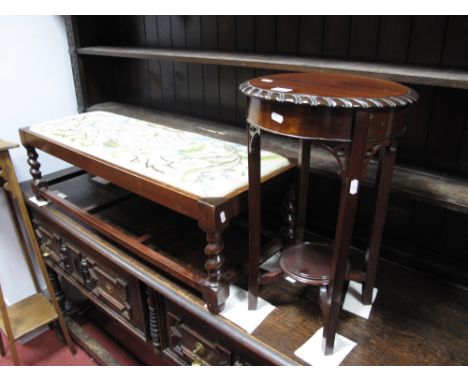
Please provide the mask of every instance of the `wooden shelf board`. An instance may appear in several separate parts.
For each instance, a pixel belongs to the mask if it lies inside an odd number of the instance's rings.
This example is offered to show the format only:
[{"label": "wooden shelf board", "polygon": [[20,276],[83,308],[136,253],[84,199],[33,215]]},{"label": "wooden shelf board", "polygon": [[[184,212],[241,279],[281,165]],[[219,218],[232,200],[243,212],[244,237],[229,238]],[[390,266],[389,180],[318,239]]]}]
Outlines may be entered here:
[{"label": "wooden shelf board", "polygon": [[15,143],[8,142],[0,139],[0,152],[9,150],[13,148],[19,147],[19,145]]},{"label": "wooden shelf board", "polygon": [[[458,212],[468,214],[468,181],[454,176],[416,169],[407,166],[397,165],[393,175],[392,192],[401,195]],[[151,109],[112,102],[92,106],[89,110],[102,110],[116,113],[153,122],[165,124],[186,130],[239,143],[245,144],[245,134],[244,129],[237,127],[175,114],[157,111]],[[291,158],[296,158],[299,149],[298,140],[270,134],[262,134],[262,148],[273,151]],[[338,166],[333,156],[323,149],[313,148],[311,152],[311,173],[332,177],[337,177]],[[368,166],[367,176],[364,182],[367,185],[373,185],[377,168],[376,163],[371,161]]]},{"label": "wooden shelf board", "polygon": [[369,75],[380,78],[412,84],[468,89],[468,71],[459,70],[398,64],[380,63],[317,58],[245,53],[212,51],[200,51],[150,48],[142,47],[125,47],[96,46],[76,49],[77,53],[82,56],[99,56],[144,59],[166,60],[182,62],[231,66],[251,68],[257,68],[290,71],[300,71],[325,70],[344,71],[356,74]]},{"label": "wooden shelf board", "polygon": [[[428,171],[396,164],[392,178],[392,192],[417,200],[455,211],[468,214],[468,181],[460,177]],[[333,157],[327,152],[316,150],[312,150],[311,155],[311,172],[320,175],[331,176],[335,176],[338,167]],[[366,177],[364,183],[369,186],[373,184],[377,171],[377,162],[371,161],[368,166]]]},{"label": "wooden shelf board", "polygon": [[[8,313],[13,333],[14,339],[16,340],[32,332],[37,329],[46,325],[57,319],[57,315],[51,302],[42,294],[38,293],[22,300],[8,307]],[[6,334],[3,320],[0,316],[0,330]]]}]

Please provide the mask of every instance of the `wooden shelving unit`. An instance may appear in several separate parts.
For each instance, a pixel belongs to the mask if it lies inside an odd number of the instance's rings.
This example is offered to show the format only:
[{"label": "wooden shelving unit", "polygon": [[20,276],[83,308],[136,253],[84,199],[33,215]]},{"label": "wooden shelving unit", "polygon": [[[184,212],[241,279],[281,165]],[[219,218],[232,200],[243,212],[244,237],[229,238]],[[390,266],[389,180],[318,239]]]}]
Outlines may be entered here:
[{"label": "wooden shelving unit", "polygon": [[171,61],[176,62],[207,64],[251,68],[291,71],[301,71],[324,70],[344,71],[357,74],[368,75],[385,79],[413,84],[449,87],[453,88],[468,89],[468,72],[460,70],[454,70],[408,65],[378,63],[372,63],[361,61],[346,61],[333,59],[309,58],[290,56],[212,51],[203,51],[168,49],[160,49],[140,47],[123,47],[96,46],[80,48],[75,51],[81,56],[99,56]]},{"label": "wooden shelving unit", "polygon": [[[4,191],[22,249],[24,258],[26,262],[35,287],[35,294],[9,306],[6,303],[1,285],[0,286],[0,330],[6,336],[11,353],[14,365],[20,365],[15,343],[16,340],[57,319],[62,331],[66,342],[72,354],[77,353],[63,318],[54,289],[47,275],[47,270],[43,258],[23,197],[10,156],[9,151],[18,145],[0,140],[0,186]],[[44,278],[50,300],[43,295],[32,263],[29,248],[31,248],[41,273]],[[0,336],[0,356],[7,354]]]},{"label": "wooden shelving unit", "polygon": [[[8,307],[7,309],[15,341],[52,322],[57,319],[57,315],[52,304],[40,293],[28,297]],[[7,333],[4,322],[0,313],[0,329],[3,333]]]}]

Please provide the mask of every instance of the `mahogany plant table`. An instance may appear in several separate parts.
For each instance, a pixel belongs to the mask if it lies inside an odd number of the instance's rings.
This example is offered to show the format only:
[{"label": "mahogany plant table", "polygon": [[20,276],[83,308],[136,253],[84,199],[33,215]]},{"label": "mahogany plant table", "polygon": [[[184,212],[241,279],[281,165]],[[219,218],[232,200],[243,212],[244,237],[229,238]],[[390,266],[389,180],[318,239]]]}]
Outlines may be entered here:
[{"label": "mahogany plant table", "polygon": [[[241,145],[188,132],[172,127],[126,117],[117,114],[97,111],[82,114],[21,129],[21,140],[27,151],[31,174],[33,178],[32,189],[37,199],[52,202],[110,239],[149,262],[186,285],[201,292],[210,312],[216,314],[222,310],[229,295],[229,286],[238,275],[223,268],[225,259],[222,234],[232,219],[247,209],[247,148]],[[206,235],[206,244],[202,256],[207,255],[203,271],[179,259],[176,254],[172,257],[145,244],[156,235],[164,235],[164,232],[150,233],[137,237],[99,218],[99,212],[116,205],[126,199],[128,195],[104,205],[81,207],[49,190],[48,186],[83,174],[85,172],[101,177],[133,194],[141,196],[184,216],[195,220]],[[77,166],[80,170],[48,183],[42,180],[37,148]],[[271,167],[269,172],[262,177],[266,189],[276,190],[280,184],[290,181],[294,166],[288,159],[269,152],[264,152]],[[226,192],[223,188],[231,179],[235,185]],[[187,179],[193,177],[198,181],[184,186]],[[227,155],[222,163],[214,163],[221,155]],[[245,172],[245,185],[238,181]],[[273,240],[271,250],[281,244]],[[176,235],[180,237],[188,233],[179,230]],[[219,194],[213,194],[213,188],[220,188]],[[165,217],[154,216],[155,222]],[[178,166],[184,170],[182,176],[178,171]],[[170,226],[170,221],[164,221],[166,228]],[[212,172],[213,168],[219,168],[220,172]],[[240,164],[245,162],[245,170]],[[272,166],[272,160],[278,162]]]},{"label": "mahogany plant table", "polygon": [[[261,204],[260,165],[261,130],[300,139],[299,170],[296,195],[297,201],[292,230],[288,239],[291,244],[281,253],[280,266],[283,272],[299,282],[320,287],[321,310],[324,318],[323,341],[324,354],[332,354],[338,322],[338,317],[349,280],[354,280],[363,283],[362,298],[363,304],[371,304],[377,264],[385,219],[392,174],[397,148],[397,139],[404,131],[408,106],[417,101],[417,93],[403,85],[383,80],[338,73],[311,72],[282,74],[260,77],[241,84],[240,89],[247,97],[247,125],[249,156],[249,233],[250,269],[258,269],[260,254]],[[334,243],[304,242],[304,234],[311,144],[326,149],[332,153],[338,163],[338,172],[342,182]],[[366,269],[361,271],[350,269],[349,261],[352,233],[361,182],[368,162],[379,153],[379,169],[377,174],[375,192],[375,204],[368,248],[366,252]],[[256,309],[259,281],[257,270],[249,275],[249,309]]]}]

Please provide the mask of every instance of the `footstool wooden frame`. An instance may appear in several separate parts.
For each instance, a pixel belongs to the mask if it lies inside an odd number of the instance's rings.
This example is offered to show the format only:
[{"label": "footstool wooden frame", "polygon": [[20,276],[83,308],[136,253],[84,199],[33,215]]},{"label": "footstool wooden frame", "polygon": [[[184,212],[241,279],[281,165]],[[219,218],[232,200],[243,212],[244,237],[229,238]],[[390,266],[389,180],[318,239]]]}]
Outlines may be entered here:
[{"label": "footstool wooden frame", "polygon": [[[98,158],[70,148],[34,132],[29,128],[22,128],[20,132],[21,141],[27,151],[30,172],[33,178],[32,189],[37,199],[55,203],[114,241],[191,287],[202,292],[210,312],[217,314],[224,308],[224,304],[229,295],[229,283],[224,274],[223,265],[225,261],[222,233],[228,227],[230,220],[247,209],[247,185],[222,197],[212,198],[202,198],[146,176],[128,170]],[[208,258],[205,263],[206,274],[198,272],[166,257],[162,254],[144,245],[142,241],[126,234],[121,230],[101,220],[85,210],[62,198],[48,189],[48,184],[42,178],[36,149],[44,151],[94,175],[102,177],[116,185],[186,216],[196,220],[200,228],[205,232],[207,241],[204,252]],[[280,185],[290,180],[294,163],[290,164],[262,178],[266,188],[276,189]],[[64,176],[68,178],[79,175],[84,171],[80,171]],[[64,180],[64,178],[54,179],[54,184]]]}]

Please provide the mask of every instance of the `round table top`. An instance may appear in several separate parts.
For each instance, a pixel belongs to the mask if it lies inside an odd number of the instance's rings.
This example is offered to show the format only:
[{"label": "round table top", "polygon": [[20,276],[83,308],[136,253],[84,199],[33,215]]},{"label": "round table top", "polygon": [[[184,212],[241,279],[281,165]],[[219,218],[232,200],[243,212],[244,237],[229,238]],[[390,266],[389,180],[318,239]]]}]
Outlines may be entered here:
[{"label": "round table top", "polygon": [[245,95],[270,101],[285,102],[315,106],[321,106],[345,108],[384,108],[405,106],[417,102],[418,96],[414,90],[398,83],[380,79],[369,77],[336,72],[318,72],[286,73],[259,77],[242,83],[239,88]]}]

